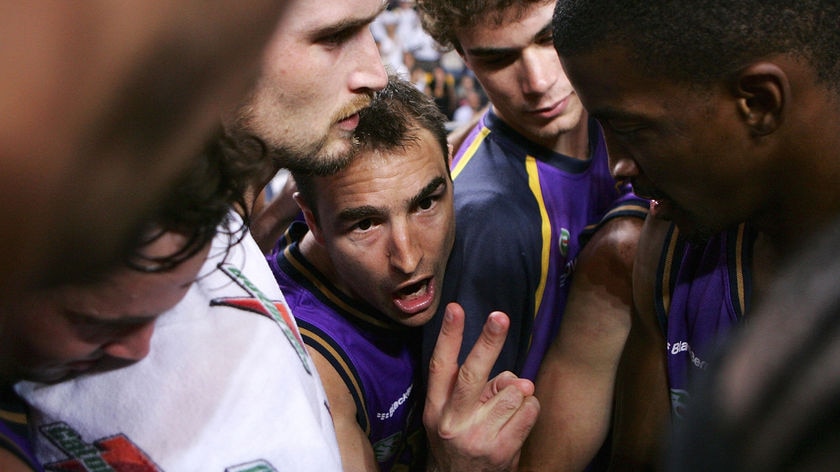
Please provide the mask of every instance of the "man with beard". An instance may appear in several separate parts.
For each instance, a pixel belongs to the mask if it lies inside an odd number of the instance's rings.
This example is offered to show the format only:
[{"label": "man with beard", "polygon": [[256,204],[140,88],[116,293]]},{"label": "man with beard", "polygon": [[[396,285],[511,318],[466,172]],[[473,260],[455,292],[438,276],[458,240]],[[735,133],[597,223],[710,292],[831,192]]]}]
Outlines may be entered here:
[{"label": "man with beard", "polygon": [[[211,274],[166,316],[167,324],[158,327],[150,356],[130,367],[51,385],[25,384],[23,394],[36,412],[39,425],[37,452],[41,460],[62,465],[88,459],[84,457],[100,439],[118,435],[131,446],[114,453],[95,454],[98,460],[113,465],[138,461],[172,470],[222,470],[235,467],[290,468],[297,470],[341,470],[338,449],[323,389],[281,293],[264,259],[248,234],[229,254],[220,249],[207,259],[207,273]],[[283,14],[264,54],[260,79],[226,131],[247,160],[265,160],[266,152],[281,165],[297,168],[334,169],[351,157],[359,110],[368,104],[373,92],[385,86],[386,75],[368,26],[385,6],[380,0],[313,2],[292,0],[283,2]],[[256,181],[239,182],[256,185]]]},{"label": "man with beard", "polygon": [[340,169],[350,158],[355,144],[353,133],[358,123],[358,112],[369,104],[373,93],[386,85],[387,76],[368,26],[386,6],[381,0],[332,1],[317,3],[294,0],[286,3],[285,12],[265,53],[262,70],[256,85],[234,116],[230,129],[233,134],[257,137],[263,142],[279,167],[323,174]]},{"label": "man with beard", "polygon": [[840,213],[836,176],[840,165],[837,154],[840,127],[837,4],[829,1],[799,2],[793,7],[783,2],[659,2],[604,0],[559,0],[554,17],[554,45],[586,109],[602,123],[609,148],[611,170],[617,178],[631,180],[636,191],[653,199],[650,218],[642,232],[634,277],[634,301],[637,312],[622,360],[613,439],[617,465],[638,469],[657,464],[669,417],[677,424],[689,403],[691,385],[712,366],[710,356],[725,335],[765,293],[776,269],[808,239]]}]

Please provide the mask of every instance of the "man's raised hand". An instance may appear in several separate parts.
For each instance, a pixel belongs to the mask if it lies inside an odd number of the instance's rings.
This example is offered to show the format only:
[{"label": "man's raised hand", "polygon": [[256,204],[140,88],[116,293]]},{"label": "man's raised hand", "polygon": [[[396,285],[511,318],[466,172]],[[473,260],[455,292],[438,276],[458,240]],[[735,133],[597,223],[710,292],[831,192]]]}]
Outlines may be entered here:
[{"label": "man's raised hand", "polygon": [[441,330],[429,365],[429,383],[423,418],[428,434],[431,448],[430,469],[442,472],[467,471],[502,471],[515,469],[521,447],[539,413],[539,403],[533,395],[534,386],[531,381],[519,378],[509,372],[503,372],[491,380],[487,379],[502,348],[509,326],[508,316],[501,312],[494,312],[489,315],[482,332],[463,365],[457,365],[464,327],[464,313],[460,305],[452,303],[447,306]]}]

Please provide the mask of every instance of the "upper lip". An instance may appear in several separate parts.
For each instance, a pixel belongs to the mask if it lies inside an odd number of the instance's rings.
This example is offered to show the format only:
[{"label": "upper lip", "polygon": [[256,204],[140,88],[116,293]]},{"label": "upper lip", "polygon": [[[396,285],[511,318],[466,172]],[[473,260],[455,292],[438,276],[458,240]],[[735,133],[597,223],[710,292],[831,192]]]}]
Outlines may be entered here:
[{"label": "upper lip", "polygon": [[354,111],[354,112],[342,117],[338,120],[339,122],[344,121],[358,114],[359,114],[362,109],[361,108],[358,110]]},{"label": "upper lip", "polygon": [[560,105],[563,101],[567,99],[571,94],[567,94],[560,99],[553,102],[550,105],[536,108],[531,111],[533,113],[541,113],[553,110]]},{"label": "upper lip", "polygon": [[432,280],[432,276],[426,276],[424,277],[416,278],[409,281],[403,283],[397,286],[394,291],[395,293],[399,293],[408,288],[415,285],[422,284],[428,284]]},{"label": "upper lip", "polygon": [[542,113],[550,111],[554,109],[559,105],[562,100],[557,102],[556,102],[548,106],[538,108],[534,109],[531,110],[531,113]]},{"label": "upper lip", "polygon": [[633,180],[631,183],[633,190],[634,194],[639,197],[651,200],[652,199],[661,201],[669,199],[662,193],[655,188],[651,186],[640,185],[637,181]]}]

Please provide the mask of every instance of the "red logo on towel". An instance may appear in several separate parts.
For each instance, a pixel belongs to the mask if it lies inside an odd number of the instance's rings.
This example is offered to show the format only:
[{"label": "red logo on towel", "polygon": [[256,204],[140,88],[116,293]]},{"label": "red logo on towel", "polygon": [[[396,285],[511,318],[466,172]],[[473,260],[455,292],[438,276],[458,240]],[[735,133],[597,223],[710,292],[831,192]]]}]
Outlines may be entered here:
[{"label": "red logo on towel", "polygon": [[51,442],[68,455],[69,459],[46,464],[45,469],[49,471],[60,472],[116,471],[147,472],[162,472],[142,450],[124,435],[120,434],[98,440],[90,444],[83,441],[81,435],[65,423],[61,422],[42,426],[41,431]]}]

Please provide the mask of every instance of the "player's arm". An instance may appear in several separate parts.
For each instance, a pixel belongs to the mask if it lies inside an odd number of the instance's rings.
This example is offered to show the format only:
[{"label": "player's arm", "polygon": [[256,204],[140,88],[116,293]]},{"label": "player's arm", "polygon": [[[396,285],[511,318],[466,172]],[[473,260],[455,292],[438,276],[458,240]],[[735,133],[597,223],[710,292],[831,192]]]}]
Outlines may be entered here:
[{"label": "player's arm", "polygon": [[612,219],[598,230],[580,253],[560,330],[544,359],[537,377],[535,394],[544,408],[523,449],[520,470],[546,471],[583,470],[594,457],[603,443],[609,430],[617,369],[631,325],[633,264],[643,220],[634,216]]},{"label": "player's arm", "polygon": [[330,410],[337,437],[344,472],[378,472],[379,468],[369,439],[356,420],[356,406],[352,395],[339,374],[326,358],[314,349],[308,348],[325,389],[330,406]]},{"label": "player's arm", "polygon": [[15,454],[5,449],[0,448],[0,470],[6,472],[33,472],[33,469],[19,459]]},{"label": "player's arm", "polygon": [[649,216],[644,223],[634,264],[634,305],[631,328],[618,370],[612,444],[611,470],[652,470],[658,467],[663,448],[663,442],[670,415],[670,404],[666,370],[665,340],[657,318],[654,302],[657,272],[669,223]]}]

